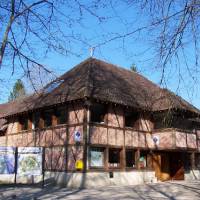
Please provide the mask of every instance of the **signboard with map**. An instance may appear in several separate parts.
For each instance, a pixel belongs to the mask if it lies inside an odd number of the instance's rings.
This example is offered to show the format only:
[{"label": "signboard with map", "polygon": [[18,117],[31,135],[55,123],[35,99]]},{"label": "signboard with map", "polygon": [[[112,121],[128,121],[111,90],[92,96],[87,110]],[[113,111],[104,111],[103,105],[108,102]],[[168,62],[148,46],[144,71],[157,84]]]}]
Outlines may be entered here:
[{"label": "signboard with map", "polygon": [[41,175],[42,173],[42,155],[43,149],[40,147],[19,147],[18,150],[18,162],[17,173],[21,175]]},{"label": "signboard with map", "polygon": [[15,152],[16,148],[12,147],[0,147],[0,174],[14,174],[15,172]]}]

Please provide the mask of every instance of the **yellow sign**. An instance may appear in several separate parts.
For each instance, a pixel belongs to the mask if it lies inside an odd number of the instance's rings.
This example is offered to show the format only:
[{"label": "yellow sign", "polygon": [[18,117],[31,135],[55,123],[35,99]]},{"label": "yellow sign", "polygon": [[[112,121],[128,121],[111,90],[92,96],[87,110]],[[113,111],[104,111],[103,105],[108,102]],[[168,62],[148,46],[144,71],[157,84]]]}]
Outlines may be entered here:
[{"label": "yellow sign", "polygon": [[77,170],[82,170],[83,168],[83,161],[81,160],[77,160],[75,164],[76,171]]}]

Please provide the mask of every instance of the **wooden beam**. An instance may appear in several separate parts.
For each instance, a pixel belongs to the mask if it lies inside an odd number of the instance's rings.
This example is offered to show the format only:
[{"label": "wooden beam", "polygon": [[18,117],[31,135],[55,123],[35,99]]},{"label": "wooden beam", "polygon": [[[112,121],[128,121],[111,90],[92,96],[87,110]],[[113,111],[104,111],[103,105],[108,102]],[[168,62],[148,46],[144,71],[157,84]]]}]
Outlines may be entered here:
[{"label": "wooden beam", "polygon": [[140,157],[140,149],[137,149],[135,156],[136,166],[136,167],[139,171],[140,167],[139,161]]}]

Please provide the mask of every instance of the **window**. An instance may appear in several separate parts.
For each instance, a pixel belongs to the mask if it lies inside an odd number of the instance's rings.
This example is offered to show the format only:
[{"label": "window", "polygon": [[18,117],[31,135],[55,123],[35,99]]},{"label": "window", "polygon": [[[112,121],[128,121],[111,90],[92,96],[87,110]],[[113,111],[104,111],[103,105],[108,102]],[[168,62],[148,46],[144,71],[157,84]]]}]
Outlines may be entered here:
[{"label": "window", "polygon": [[121,149],[109,149],[109,167],[120,167],[120,159]]},{"label": "window", "polygon": [[126,112],[125,115],[125,127],[134,127],[136,121],[138,120],[139,114],[135,112]]},{"label": "window", "polygon": [[67,110],[65,106],[63,106],[58,108],[57,107],[56,114],[57,120],[57,124],[66,124],[67,122]]},{"label": "window", "polygon": [[45,87],[44,92],[49,93],[51,92],[59,86],[61,85],[59,84],[61,84],[65,81],[63,80],[56,80],[52,82]]},{"label": "window", "polygon": [[23,116],[19,118],[19,122],[20,128],[19,127],[20,131],[23,130],[28,130],[28,117],[24,116]]},{"label": "window", "polygon": [[145,151],[141,151],[140,154],[139,162],[139,166],[142,170],[142,168],[146,168],[147,166],[147,152]]},{"label": "window", "polygon": [[99,168],[104,167],[104,148],[96,148],[92,147],[90,150],[90,167],[95,167]]},{"label": "window", "polygon": [[92,106],[91,109],[91,122],[104,123],[106,123],[106,119],[107,109],[105,105],[101,104],[96,104]]},{"label": "window", "polygon": [[38,112],[34,114],[34,128],[39,128],[40,126],[40,112],[39,114]]},{"label": "window", "polygon": [[126,167],[130,168],[134,168],[135,166],[135,151],[133,150],[126,150]]},{"label": "window", "polygon": [[47,127],[52,126],[52,120],[53,110],[48,110],[44,112],[43,115],[44,123],[44,127]]}]

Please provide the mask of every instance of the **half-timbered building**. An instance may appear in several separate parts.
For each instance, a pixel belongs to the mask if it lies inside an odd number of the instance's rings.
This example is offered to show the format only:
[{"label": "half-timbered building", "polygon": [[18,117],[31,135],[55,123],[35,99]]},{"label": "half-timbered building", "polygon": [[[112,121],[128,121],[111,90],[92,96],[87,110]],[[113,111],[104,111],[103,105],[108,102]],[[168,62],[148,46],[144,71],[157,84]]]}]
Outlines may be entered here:
[{"label": "half-timbered building", "polygon": [[161,88],[136,72],[130,71],[94,58],[89,58],[47,85],[44,89],[37,93],[5,104],[0,104],[0,146],[32,146],[40,146],[45,148],[44,161],[45,179],[52,178],[59,183],[75,187],[87,187],[113,185],[124,185],[169,180],[192,179],[200,179],[200,111],[180,97],[166,89]]}]

